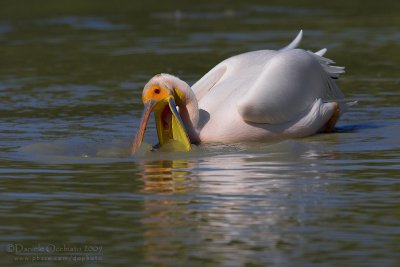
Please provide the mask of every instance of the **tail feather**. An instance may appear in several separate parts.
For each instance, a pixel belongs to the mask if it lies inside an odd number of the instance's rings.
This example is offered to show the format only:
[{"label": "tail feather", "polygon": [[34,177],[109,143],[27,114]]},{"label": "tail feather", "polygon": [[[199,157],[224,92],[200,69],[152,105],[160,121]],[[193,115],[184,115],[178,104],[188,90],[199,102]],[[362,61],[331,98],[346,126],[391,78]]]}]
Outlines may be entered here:
[{"label": "tail feather", "polygon": [[321,57],[323,57],[323,56],[327,51],[327,49],[325,48],[322,49],[318,51],[313,53]]},{"label": "tail feather", "polygon": [[294,49],[298,46],[301,41],[303,35],[303,31],[301,29],[300,31],[296,37],[290,44],[285,47],[279,50],[281,51],[285,51]]},{"label": "tail feather", "polygon": [[[332,60],[325,57],[323,57],[319,54],[324,54],[326,51],[326,49],[323,49],[315,53],[308,51],[308,52],[316,58],[319,62],[328,75],[332,78],[335,79],[339,78],[339,75],[345,72],[345,67],[337,66],[330,65],[336,63]],[[322,51],[324,52],[322,53],[318,53]]]}]

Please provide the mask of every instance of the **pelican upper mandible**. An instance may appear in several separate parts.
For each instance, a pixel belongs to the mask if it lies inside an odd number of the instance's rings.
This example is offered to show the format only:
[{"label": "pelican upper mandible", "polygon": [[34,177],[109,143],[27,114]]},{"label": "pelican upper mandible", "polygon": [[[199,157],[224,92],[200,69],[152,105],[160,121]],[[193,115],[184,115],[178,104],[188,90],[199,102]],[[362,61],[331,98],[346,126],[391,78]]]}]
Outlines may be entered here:
[{"label": "pelican upper mandible", "polygon": [[347,105],[343,103],[344,95],[334,81],[344,72],[344,67],[332,66],[333,61],[324,57],[326,48],[314,53],[301,49],[296,49],[302,37],[302,30],[287,47],[277,50],[260,50],[237,55],[224,60],[213,68],[191,87],[185,82],[171,74],[159,74],[150,79],[143,89],[142,99],[145,106],[139,128],[132,145],[132,155],[140,147],[151,112],[155,113],[157,135],[161,146],[172,140],[181,144],[181,149],[189,151],[192,144],[216,142],[223,143],[230,143],[250,141],[270,141],[309,136],[321,131],[331,131]]}]

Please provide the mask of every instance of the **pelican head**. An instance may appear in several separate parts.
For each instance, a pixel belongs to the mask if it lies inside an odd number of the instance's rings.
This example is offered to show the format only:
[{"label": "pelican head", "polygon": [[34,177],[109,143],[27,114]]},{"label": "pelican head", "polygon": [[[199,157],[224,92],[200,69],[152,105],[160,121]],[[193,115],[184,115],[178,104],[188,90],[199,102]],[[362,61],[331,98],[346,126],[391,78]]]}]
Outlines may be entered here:
[{"label": "pelican head", "polygon": [[176,77],[168,74],[156,74],[145,86],[142,95],[142,100],[144,104],[144,109],[139,128],[134,139],[131,154],[135,154],[142,142],[149,118],[154,111],[158,138],[160,147],[174,139],[173,146],[178,150],[189,151],[191,148],[191,142],[187,128],[187,124],[192,125],[190,116],[187,111],[188,102],[196,101],[196,109],[197,107],[197,102],[195,97],[188,84]]}]

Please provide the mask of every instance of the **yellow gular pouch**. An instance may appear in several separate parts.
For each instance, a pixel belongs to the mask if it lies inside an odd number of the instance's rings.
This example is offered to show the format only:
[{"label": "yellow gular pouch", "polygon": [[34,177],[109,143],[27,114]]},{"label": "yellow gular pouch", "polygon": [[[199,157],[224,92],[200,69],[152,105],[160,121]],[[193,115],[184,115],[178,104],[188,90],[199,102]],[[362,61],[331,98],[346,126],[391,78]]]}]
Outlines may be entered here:
[{"label": "yellow gular pouch", "polygon": [[154,110],[158,137],[159,141],[160,148],[164,151],[191,151],[191,144],[183,123],[176,106],[173,96],[169,96],[160,101],[160,102]]}]

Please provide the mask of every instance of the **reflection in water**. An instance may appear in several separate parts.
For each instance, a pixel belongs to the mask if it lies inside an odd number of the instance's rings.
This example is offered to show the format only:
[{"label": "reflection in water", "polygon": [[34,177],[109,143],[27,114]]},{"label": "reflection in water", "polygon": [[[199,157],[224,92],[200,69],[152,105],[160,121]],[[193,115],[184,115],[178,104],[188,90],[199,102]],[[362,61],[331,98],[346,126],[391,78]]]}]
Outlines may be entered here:
[{"label": "reflection in water", "polygon": [[[318,150],[316,146],[307,147],[291,141],[280,144],[279,153],[275,152],[261,157],[254,154],[235,154],[217,155],[196,161],[180,159],[170,160],[145,161],[141,163],[142,168],[143,190],[146,194],[144,202],[144,215],[141,221],[144,229],[144,255],[149,263],[167,263],[164,259],[197,259],[206,262],[238,266],[251,263],[257,258],[267,256],[272,257],[264,263],[286,262],[278,251],[289,248],[304,241],[300,235],[283,234],[280,228],[298,228],[323,208],[320,204],[328,189],[328,183],[320,181],[321,175],[335,177],[335,172],[328,172],[315,164],[315,158],[322,157],[334,159],[338,155],[330,155],[322,148]],[[224,251],[241,251],[233,255],[224,253]],[[194,250],[195,246],[202,246],[202,251]],[[188,242],[192,246],[185,246]],[[272,146],[272,151],[277,148]]]},{"label": "reflection in water", "polygon": [[145,162],[142,166],[143,168],[142,173],[142,177],[144,185],[143,190],[147,192],[160,193],[189,193],[187,188],[188,184],[192,179],[191,170],[193,166],[186,160],[160,160],[156,161]]},{"label": "reflection in water", "polygon": [[[158,194],[159,195],[150,195],[144,199],[143,216],[141,220],[144,227],[144,248],[143,246],[145,260],[153,264],[157,263],[162,264],[167,264],[166,259],[170,260],[169,264],[173,264],[173,259],[178,257],[170,254],[177,253],[180,249],[182,238],[186,237],[185,232],[189,231],[188,226],[192,217],[187,207],[188,199],[184,197],[180,198],[179,196],[184,196],[191,193],[192,184],[195,182],[190,171],[194,167],[186,160],[157,160],[157,161],[142,162],[142,169],[143,191],[146,193]],[[177,195],[170,195],[175,197],[164,197],[160,194],[171,194],[173,193]]]}]

